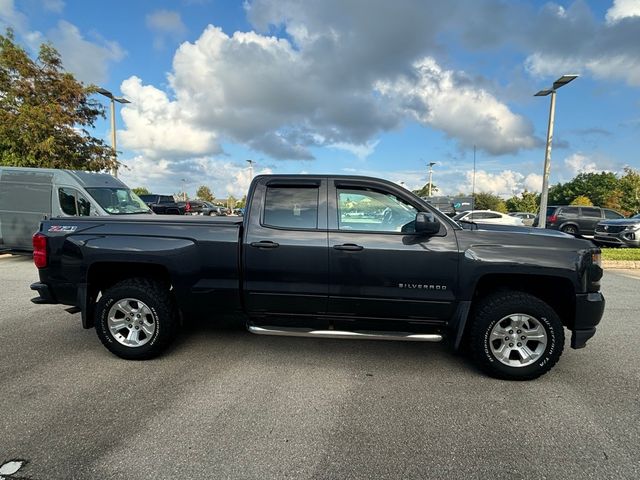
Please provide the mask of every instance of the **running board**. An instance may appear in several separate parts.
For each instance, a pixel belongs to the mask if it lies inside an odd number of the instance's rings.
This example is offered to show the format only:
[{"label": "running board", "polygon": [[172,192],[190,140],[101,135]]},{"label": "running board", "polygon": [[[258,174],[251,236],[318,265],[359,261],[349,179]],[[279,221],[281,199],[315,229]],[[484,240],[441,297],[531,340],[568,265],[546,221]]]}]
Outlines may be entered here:
[{"label": "running board", "polygon": [[248,329],[251,333],[261,335],[286,336],[322,338],[347,339],[380,340],[411,341],[422,342],[440,342],[444,338],[439,334],[416,334],[401,332],[367,331],[318,330],[307,329],[303,328],[283,327],[262,327],[249,325]]}]

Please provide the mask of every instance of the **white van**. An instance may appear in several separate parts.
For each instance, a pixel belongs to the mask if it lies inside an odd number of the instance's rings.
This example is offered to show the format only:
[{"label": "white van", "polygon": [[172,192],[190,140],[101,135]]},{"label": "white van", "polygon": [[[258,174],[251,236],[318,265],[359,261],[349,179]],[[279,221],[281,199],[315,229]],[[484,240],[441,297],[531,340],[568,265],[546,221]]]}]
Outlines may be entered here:
[{"label": "white van", "polygon": [[124,183],[108,174],[68,170],[9,167],[0,167],[0,250],[32,250],[32,235],[38,230],[40,221],[45,217],[74,216],[92,216],[152,213],[145,203],[136,196]]}]

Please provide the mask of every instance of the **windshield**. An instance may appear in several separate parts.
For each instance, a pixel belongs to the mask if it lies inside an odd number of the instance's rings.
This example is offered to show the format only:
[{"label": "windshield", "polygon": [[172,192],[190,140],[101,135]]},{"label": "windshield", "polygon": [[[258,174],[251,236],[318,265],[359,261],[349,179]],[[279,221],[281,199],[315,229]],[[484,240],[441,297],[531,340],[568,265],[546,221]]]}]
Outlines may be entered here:
[{"label": "windshield", "polygon": [[98,203],[107,213],[116,215],[123,214],[128,214],[151,213],[150,209],[147,206],[137,195],[130,190],[125,188],[86,188],[86,190]]}]

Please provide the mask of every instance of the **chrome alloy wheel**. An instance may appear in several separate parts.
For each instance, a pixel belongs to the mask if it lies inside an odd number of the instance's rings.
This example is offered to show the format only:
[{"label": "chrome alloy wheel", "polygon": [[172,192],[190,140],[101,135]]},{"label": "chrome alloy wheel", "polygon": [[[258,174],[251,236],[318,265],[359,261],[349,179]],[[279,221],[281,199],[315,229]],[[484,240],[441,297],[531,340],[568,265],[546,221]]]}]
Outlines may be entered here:
[{"label": "chrome alloy wheel", "polygon": [[111,334],[119,343],[128,347],[139,347],[144,345],[152,339],[157,327],[157,318],[149,307],[143,302],[134,298],[125,298],[116,302],[110,309],[108,315],[108,327]]},{"label": "chrome alloy wheel", "polygon": [[544,327],[537,319],[526,314],[511,314],[498,321],[491,330],[488,341],[491,352],[496,359],[503,364],[512,367],[525,367],[537,361],[543,354],[546,348],[548,336]]}]

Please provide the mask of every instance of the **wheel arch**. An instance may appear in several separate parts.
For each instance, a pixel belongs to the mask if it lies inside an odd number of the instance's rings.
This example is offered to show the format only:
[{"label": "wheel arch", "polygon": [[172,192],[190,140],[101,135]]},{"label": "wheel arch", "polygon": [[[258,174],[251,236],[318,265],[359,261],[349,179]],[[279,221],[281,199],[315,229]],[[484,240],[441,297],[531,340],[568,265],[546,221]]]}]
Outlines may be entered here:
[{"label": "wheel arch", "polygon": [[471,301],[463,308],[459,309],[459,316],[454,323],[455,335],[454,348],[458,349],[468,334],[474,313],[474,308],[482,298],[498,291],[510,290],[520,292],[528,293],[547,303],[557,314],[565,327],[572,328],[575,317],[575,287],[570,279],[552,275],[510,274],[487,274],[479,278],[476,284]]},{"label": "wheel arch", "polygon": [[79,299],[79,303],[82,313],[82,324],[85,329],[93,328],[94,324],[94,313],[96,303],[101,293],[110,287],[126,279],[143,277],[159,281],[167,286],[167,290],[172,288],[171,278],[168,269],[164,266],[156,264],[140,262],[120,262],[104,261],[93,263],[88,267],[86,285],[80,291],[79,296],[84,297]]}]

